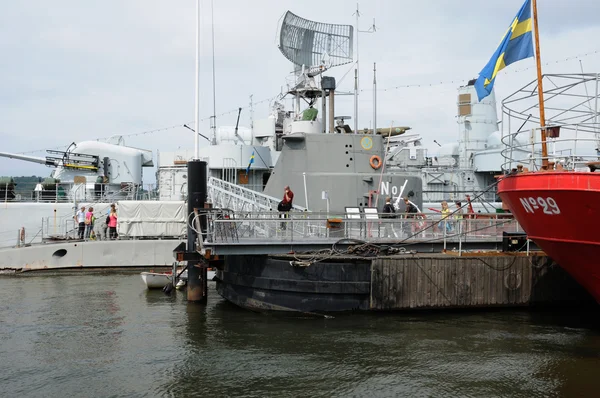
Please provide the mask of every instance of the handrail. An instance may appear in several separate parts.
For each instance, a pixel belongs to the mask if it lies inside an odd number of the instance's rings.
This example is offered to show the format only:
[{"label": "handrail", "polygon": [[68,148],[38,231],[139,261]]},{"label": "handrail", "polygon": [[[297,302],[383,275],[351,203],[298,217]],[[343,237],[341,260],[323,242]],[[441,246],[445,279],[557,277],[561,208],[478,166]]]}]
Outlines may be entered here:
[{"label": "handrail", "polygon": [[443,242],[445,248],[447,243],[458,243],[459,253],[463,243],[476,242],[501,242],[504,238],[504,233],[523,233],[517,221],[508,214],[497,215],[492,213],[489,218],[467,218],[453,219],[449,218],[423,219],[411,218],[389,219],[348,218],[346,214],[343,218],[333,219],[321,216],[305,217],[305,213],[290,213],[290,218],[279,218],[277,214],[263,215],[255,215],[247,214],[247,217],[232,217],[232,213],[215,211],[209,213],[208,221],[207,244],[242,244],[259,245],[269,242],[313,242],[330,243],[346,239],[373,242],[383,241],[396,246],[410,245],[414,243]]},{"label": "handrail", "polygon": [[[538,142],[518,143],[517,136],[523,133],[519,132],[506,134],[502,138],[502,142],[506,147],[500,152],[505,160],[502,164],[502,170],[509,171],[513,169],[513,164],[522,164],[540,170],[543,158],[540,151],[536,148],[541,144]],[[559,153],[549,154],[547,159],[561,165],[564,170],[575,170],[580,166],[584,166],[588,161],[598,160],[598,155],[587,154],[583,153],[576,153],[577,149],[577,144],[597,143],[597,140],[592,138],[557,138],[547,142],[554,145],[559,144],[570,143],[575,144],[570,148],[557,149]],[[528,154],[521,156],[515,154]],[[562,152],[570,152],[566,155]],[[589,144],[586,148],[590,148]]]},{"label": "handrail", "polygon": [[[81,201],[94,200],[95,204],[106,203],[110,203],[123,198],[123,193],[127,197],[134,200],[140,195],[147,195],[149,200],[154,200],[157,198],[149,193],[141,194],[137,189],[133,189],[137,184],[128,184],[124,186],[120,184],[104,183],[94,183],[90,182],[83,184],[76,184],[72,182],[64,183],[54,183],[55,190],[31,191],[24,192],[27,196],[23,198],[24,193],[15,192],[16,195],[21,195],[20,199],[12,199],[11,202],[44,202],[67,203],[75,201]],[[95,187],[99,185],[101,190],[96,191]],[[98,191],[101,197],[96,201]],[[114,190],[118,185],[119,189]]]},{"label": "handrail", "polygon": [[[533,80],[507,96],[502,102],[502,125],[503,133],[502,142],[506,147],[500,152],[506,161],[502,165],[502,170],[513,170],[515,163],[527,163],[530,169],[550,169],[548,162],[554,160],[557,170],[575,170],[587,161],[600,159],[600,120],[599,116],[600,82],[600,73],[584,73],[579,74],[546,74],[540,79]],[[544,143],[558,148],[558,153],[549,148],[546,155],[542,155],[541,149]],[[546,80],[543,96],[538,94],[538,88],[542,87],[542,80]],[[540,101],[542,99],[545,112],[541,112]],[[521,136],[528,142],[523,144]],[[566,143],[572,145],[567,148]],[[518,131],[514,132],[518,125]]]},{"label": "handrail", "polygon": [[[208,183],[208,188],[210,199],[214,200],[218,199],[216,193],[224,194],[229,196],[229,200],[235,199],[243,203],[249,204],[265,210],[270,209],[276,209],[281,199],[269,196],[245,187],[227,182],[210,176]],[[307,209],[301,206],[293,205],[292,208],[298,211],[307,211]],[[230,207],[229,204],[221,203],[221,207]]]}]

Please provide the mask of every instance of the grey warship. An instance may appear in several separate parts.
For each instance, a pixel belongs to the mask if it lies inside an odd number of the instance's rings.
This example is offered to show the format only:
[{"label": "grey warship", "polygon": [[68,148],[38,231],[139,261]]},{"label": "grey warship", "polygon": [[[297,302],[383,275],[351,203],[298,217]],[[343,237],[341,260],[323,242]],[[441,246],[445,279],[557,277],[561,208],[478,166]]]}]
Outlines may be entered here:
[{"label": "grey warship", "polygon": [[[281,152],[265,186],[264,194],[271,197],[282,197],[284,186],[290,186],[295,193],[294,204],[301,209],[310,209],[311,213],[346,214],[346,207],[383,209],[384,196],[405,197],[418,206],[422,206],[422,181],[419,175],[388,168],[385,161],[386,148],[382,134],[359,134],[346,124],[348,117],[335,115],[335,79],[323,75],[328,68],[352,61],[352,26],[324,24],[306,20],[288,11],[280,29],[280,50],[295,64],[295,80],[285,95],[293,96],[295,107],[294,111],[285,111],[280,107],[272,119]],[[253,310],[300,311],[345,311],[367,309],[370,275],[368,262],[359,260],[325,261],[304,269],[290,266],[290,260],[273,256],[243,256],[225,255],[222,268],[217,271],[217,292],[231,303]],[[321,118],[317,117],[316,107],[320,104]],[[403,212],[403,204],[397,209]]]}]

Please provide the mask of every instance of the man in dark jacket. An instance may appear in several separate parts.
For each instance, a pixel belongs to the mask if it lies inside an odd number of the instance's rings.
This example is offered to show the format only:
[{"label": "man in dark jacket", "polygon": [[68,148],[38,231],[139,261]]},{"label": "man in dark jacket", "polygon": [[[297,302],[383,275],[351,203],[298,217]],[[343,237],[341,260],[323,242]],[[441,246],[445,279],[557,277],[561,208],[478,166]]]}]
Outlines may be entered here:
[{"label": "man in dark jacket", "polygon": [[384,220],[384,237],[396,237],[396,234],[393,228],[393,221],[387,219],[391,219],[395,218],[395,210],[391,202],[391,198],[386,196],[386,202],[384,206],[382,211],[383,213],[382,218],[386,220]]},{"label": "man in dark jacket", "polygon": [[[412,218],[416,218],[416,213],[418,213],[417,209],[414,204],[409,201],[408,197],[404,197],[405,209],[404,214],[405,212],[405,218],[407,219]],[[404,233],[408,236],[412,232],[413,228],[412,228],[414,221],[409,221],[411,222],[404,222],[403,225],[402,229]]]}]

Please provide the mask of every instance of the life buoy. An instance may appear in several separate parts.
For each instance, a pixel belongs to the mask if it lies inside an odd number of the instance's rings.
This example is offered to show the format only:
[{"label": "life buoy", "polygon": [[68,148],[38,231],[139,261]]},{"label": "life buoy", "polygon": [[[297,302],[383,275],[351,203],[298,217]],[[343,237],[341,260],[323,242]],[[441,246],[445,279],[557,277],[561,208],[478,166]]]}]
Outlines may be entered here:
[{"label": "life buoy", "polygon": [[378,169],[382,166],[382,162],[380,157],[377,155],[373,155],[370,159],[370,165],[373,169],[377,170]]}]

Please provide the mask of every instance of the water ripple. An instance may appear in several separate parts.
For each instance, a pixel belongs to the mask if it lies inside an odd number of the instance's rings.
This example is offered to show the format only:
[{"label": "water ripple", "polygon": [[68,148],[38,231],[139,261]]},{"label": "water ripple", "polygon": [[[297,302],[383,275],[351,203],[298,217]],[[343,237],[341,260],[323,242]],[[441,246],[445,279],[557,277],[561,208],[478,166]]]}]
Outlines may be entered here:
[{"label": "water ripple", "polygon": [[180,293],[169,298],[160,292],[145,292],[138,275],[74,275],[0,278],[0,291],[4,292],[0,307],[0,382],[5,396],[95,396],[133,397],[231,396],[252,397],[275,396],[346,397],[410,396],[415,397],[446,396],[483,397],[508,396],[536,397],[557,396],[595,396],[600,386],[600,326],[593,322],[587,324],[581,319],[597,319],[597,313],[553,314],[506,311],[486,313],[446,313],[338,316],[329,320],[267,316],[244,311],[225,302],[211,289],[208,305],[187,304]]}]

